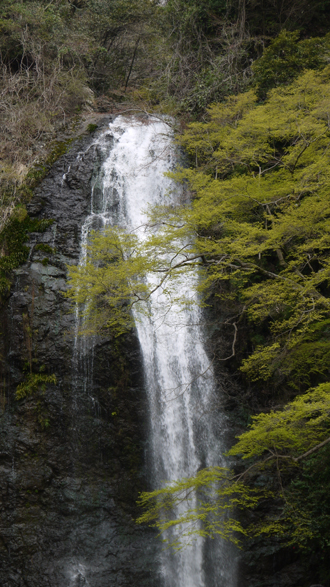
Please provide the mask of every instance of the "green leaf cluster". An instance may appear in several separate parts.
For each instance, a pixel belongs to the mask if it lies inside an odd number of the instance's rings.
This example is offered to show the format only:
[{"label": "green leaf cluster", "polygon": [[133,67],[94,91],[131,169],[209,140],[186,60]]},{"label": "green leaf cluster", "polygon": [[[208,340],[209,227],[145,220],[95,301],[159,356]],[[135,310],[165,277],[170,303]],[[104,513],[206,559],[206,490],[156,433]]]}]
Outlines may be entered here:
[{"label": "green leaf cluster", "polygon": [[311,449],[328,438],[330,430],[330,383],[324,383],[295,398],[292,402],[288,403],[283,410],[260,414],[252,417],[252,423],[249,430],[241,435],[233,448],[229,451],[229,455],[239,455],[244,459],[264,456],[264,454],[273,456],[275,450],[278,458],[298,459],[300,455]]},{"label": "green leaf cluster", "polygon": [[[180,244],[180,250],[178,254],[178,234],[172,243],[163,239],[163,234],[154,234],[154,228],[148,232],[146,227],[146,238],[142,243],[135,234],[115,227],[107,227],[103,233],[92,232],[85,252],[86,260],[78,266],[68,266],[68,291],[64,294],[74,302],[82,319],[81,333],[93,333],[108,329],[115,337],[122,334],[133,327],[134,321],[149,310],[148,302],[151,295],[158,290],[164,294],[162,301],[162,311],[166,313],[166,304],[163,300],[167,298],[169,306],[186,307],[195,302],[189,298],[184,298],[180,292],[180,280],[185,277],[186,271],[194,268],[189,256],[190,242],[185,245]],[[132,310],[137,309],[133,317]]]},{"label": "green leaf cluster", "polygon": [[160,534],[164,534],[164,542],[174,549],[179,550],[189,545],[198,537],[212,537],[218,536],[239,545],[239,536],[247,536],[247,531],[232,513],[236,509],[254,508],[261,497],[256,490],[251,490],[241,481],[234,479],[229,469],[218,467],[212,467],[198,472],[196,476],[189,478],[184,478],[167,484],[164,488],[151,492],[141,494],[138,503],[145,511],[136,522],[140,524],[147,523],[158,528]]},{"label": "green leaf cluster", "polygon": [[[249,460],[249,467],[239,473],[229,469],[214,467],[201,470],[194,477],[173,482],[158,490],[140,495],[139,505],[146,510],[136,523],[147,523],[158,528],[165,537],[164,541],[174,548],[182,548],[198,536],[215,538],[215,534],[240,545],[239,535],[244,537],[277,535],[288,545],[295,544],[302,548],[310,548],[312,543],[328,545],[330,540],[329,527],[325,526],[329,518],[329,508],[325,499],[326,512],[316,498],[326,493],[328,485],[318,486],[318,474],[321,466],[326,483],[330,472],[329,452],[323,453],[330,440],[330,383],[320,385],[286,405],[284,409],[254,416],[249,430],[239,436],[237,442],[227,454]],[[239,510],[255,509],[260,503],[275,496],[276,492],[284,500],[280,515],[262,517],[258,523],[242,525],[239,519]],[[310,493],[309,479],[313,480],[314,488]],[[170,532],[175,526],[177,531],[174,535]],[[262,477],[268,478],[268,482],[262,481]]]},{"label": "green leaf cluster", "polygon": [[[191,165],[170,174],[174,179],[189,185],[193,196],[191,205],[187,207],[157,209],[154,216],[163,219],[163,237],[168,243],[179,234],[194,235],[189,253],[191,260],[200,254],[200,267],[205,276],[199,289],[207,295],[217,296],[231,308],[234,301],[234,317],[228,321],[235,325],[246,316],[252,332],[259,332],[259,344],[252,346],[249,356],[240,356],[242,373],[251,381],[260,382],[265,395],[273,389],[281,399],[290,393],[290,388],[301,393],[283,408],[253,416],[250,428],[240,437],[228,454],[248,463],[243,470],[227,472],[227,482],[234,492],[236,482],[243,483],[248,496],[260,503],[266,494],[254,494],[257,487],[278,495],[278,504],[273,515],[259,519],[259,523],[243,529],[250,536],[278,536],[287,544],[295,544],[304,549],[314,549],[329,543],[330,537],[326,524],[329,516],[317,503],[318,495],[326,496],[328,486],[326,472],[323,488],[317,487],[317,470],[322,466],[325,472],[329,470],[330,414],[329,352],[329,299],[330,189],[329,162],[330,67],[317,71],[306,71],[289,85],[272,89],[263,104],[252,90],[209,107],[207,122],[191,123],[177,141],[188,151]],[[142,498],[142,504],[148,509],[141,521],[155,521],[161,532],[176,523],[174,511],[182,496],[179,481]],[[177,518],[189,535],[189,523],[198,519],[196,533],[212,535],[214,522],[202,517],[204,509],[221,495],[227,496],[225,483],[212,490],[212,500],[202,502]],[[245,494],[237,498],[236,506],[244,508]],[[194,486],[194,479],[183,481],[185,490]],[[218,511],[215,516],[216,523],[225,524]],[[226,536],[235,541],[237,528]]]},{"label": "green leaf cluster", "polygon": [[261,57],[252,64],[252,69],[254,76],[254,83],[257,87],[258,95],[264,98],[270,89],[281,85],[290,83],[307,69],[322,69],[326,64],[329,56],[330,44],[330,39],[329,34],[323,37],[317,37],[299,40],[300,35],[299,31],[291,32],[283,30],[270,44],[264,51]]},{"label": "green leaf cluster", "polygon": [[40,391],[43,393],[46,391],[47,384],[56,384],[57,382],[56,376],[54,374],[48,375],[41,373],[29,373],[21,384],[18,385],[15,396],[17,400],[21,400],[34,394]]},{"label": "green leaf cluster", "polygon": [[44,232],[54,221],[50,219],[37,220],[39,219],[30,219],[24,206],[19,205],[15,209],[9,221],[1,232],[0,237],[1,256],[0,259],[0,294],[3,295],[9,291],[11,284],[10,276],[12,270],[17,268],[27,260],[29,252],[29,248],[25,244],[28,238],[29,232]]},{"label": "green leaf cluster", "polygon": [[196,235],[195,248],[203,257],[207,273],[205,284],[217,294],[221,283],[228,279],[237,297],[249,320],[268,333],[268,344],[260,346],[243,362],[242,369],[252,380],[267,380],[276,376],[298,386],[298,365],[303,362],[307,347],[314,357],[314,372],[324,373],[328,348],[328,331],[326,327],[329,309],[328,285],[329,281],[329,160],[328,149],[330,136],[327,118],[329,110],[330,71],[328,67],[319,72],[307,71],[291,85],[272,90],[265,104],[259,104],[253,91],[228,99],[224,104],[217,104],[209,108],[209,122],[191,124],[179,140],[198,167],[180,170],[171,176],[181,181],[188,181],[195,196],[191,208],[182,210],[181,215],[190,231]]}]

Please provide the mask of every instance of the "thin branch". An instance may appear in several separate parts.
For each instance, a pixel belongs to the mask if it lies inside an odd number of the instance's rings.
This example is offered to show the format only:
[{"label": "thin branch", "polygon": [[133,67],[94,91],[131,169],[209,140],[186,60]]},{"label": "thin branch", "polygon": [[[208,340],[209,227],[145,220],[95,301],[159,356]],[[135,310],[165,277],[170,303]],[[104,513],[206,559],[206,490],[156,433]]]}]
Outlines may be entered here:
[{"label": "thin branch", "polygon": [[127,89],[127,88],[131,74],[136,56],[137,51],[141,38],[141,36],[139,36],[135,45],[135,46],[130,67],[126,81],[124,91],[125,94]]},{"label": "thin branch", "polygon": [[250,471],[254,468],[263,466],[266,463],[272,460],[276,460],[278,462],[279,459],[288,460],[292,460],[295,464],[306,458],[312,454],[316,452],[322,448],[330,442],[330,437],[313,447],[303,454],[298,457],[294,457],[290,455],[280,455],[276,453],[269,449],[268,450],[272,455],[261,461],[256,462],[247,469],[241,473],[231,478],[231,480],[235,480],[239,481]]},{"label": "thin branch", "polygon": [[293,459],[295,462],[299,462],[300,460],[304,459],[310,455],[317,451],[330,442],[330,437],[328,438],[311,449],[306,452],[302,455],[298,457]]},{"label": "thin branch", "polygon": [[228,357],[221,359],[218,360],[220,361],[226,361],[230,359],[235,356],[235,349],[237,338],[238,331],[236,322],[232,324],[235,330],[234,335],[232,346],[232,354]]}]

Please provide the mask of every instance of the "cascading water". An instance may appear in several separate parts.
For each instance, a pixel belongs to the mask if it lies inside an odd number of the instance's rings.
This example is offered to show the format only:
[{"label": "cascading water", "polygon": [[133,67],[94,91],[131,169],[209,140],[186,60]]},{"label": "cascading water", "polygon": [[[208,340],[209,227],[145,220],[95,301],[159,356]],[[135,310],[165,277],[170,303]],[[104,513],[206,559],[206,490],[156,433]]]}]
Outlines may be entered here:
[{"label": "cascading water", "polygon": [[[148,315],[136,315],[136,326],[142,352],[146,388],[149,400],[150,420],[150,474],[154,488],[161,487],[164,482],[194,475],[203,466],[221,465],[221,445],[219,434],[215,434],[210,410],[214,388],[214,380],[209,360],[204,349],[201,322],[201,312],[196,304],[185,310],[174,304],[168,312],[168,300],[163,292],[157,291],[151,296]],[[175,194],[174,183],[163,175],[174,165],[175,154],[170,128],[162,120],[150,119],[146,121],[132,117],[126,118],[119,116],[109,125],[110,129],[101,136],[98,143],[104,161],[92,191],[91,211],[82,228],[82,247],[81,262],[84,262],[85,246],[91,229],[101,229],[108,225],[116,225],[136,233],[141,239],[145,238],[146,212],[148,205],[162,204],[167,193],[172,192],[171,198],[179,197],[179,193]],[[235,572],[226,546],[219,541],[215,546],[200,538],[190,546],[174,554],[167,549],[160,554],[164,587],[235,587]],[[179,284],[184,297],[194,299],[198,275],[191,273]],[[76,358],[86,356],[83,344]],[[193,508],[193,496],[188,504]]]}]

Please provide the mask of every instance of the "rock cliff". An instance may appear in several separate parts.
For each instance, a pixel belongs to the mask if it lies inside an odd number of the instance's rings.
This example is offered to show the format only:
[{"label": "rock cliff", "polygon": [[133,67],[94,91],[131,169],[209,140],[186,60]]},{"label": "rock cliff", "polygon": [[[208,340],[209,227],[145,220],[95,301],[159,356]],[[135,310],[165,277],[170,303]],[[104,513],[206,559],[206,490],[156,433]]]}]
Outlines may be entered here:
[{"label": "rock cliff", "polygon": [[[43,233],[31,233],[29,261],[15,272],[13,287],[7,302],[1,310],[0,480],[1,501],[0,534],[0,584],[4,587],[100,587],[123,586],[152,587],[158,584],[156,543],[152,532],[135,526],[135,501],[139,490],[146,487],[142,459],[146,436],[146,408],[143,390],[139,346],[133,332],[124,342],[98,339],[74,356],[74,313],[62,292],[65,288],[66,264],[78,263],[80,248],[80,228],[90,208],[91,179],[100,165],[100,157],[92,135],[77,140],[68,153],[59,159],[36,191],[28,210],[31,217],[54,219],[53,224]],[[22,400],[15,399],[16,387],[25,381],[31,369],[35,373],[55,375],[57,383],[46,383]],[[108,122],[105,118],[99,125],[96,136]]]}]

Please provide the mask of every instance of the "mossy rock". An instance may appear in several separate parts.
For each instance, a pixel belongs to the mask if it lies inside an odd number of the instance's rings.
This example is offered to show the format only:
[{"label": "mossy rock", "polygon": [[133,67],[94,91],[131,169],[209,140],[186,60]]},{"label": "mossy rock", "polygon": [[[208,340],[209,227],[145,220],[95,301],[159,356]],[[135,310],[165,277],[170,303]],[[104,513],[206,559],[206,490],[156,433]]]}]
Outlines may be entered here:
[{"label": "mossy rock", "polygon": [[92,124],[92,123],[88,125],[86,131],[87,129],[87,132],[91,133],[95,132],[95,131],[98,127],[98,125],[96,124]]},{"label": "mossy rock", "polygon": [[10,275],[11,271],[15,269],[27,261],[29,250],[25,243],[30,232],[43,232],[53,223],[53,219],[41,219],[43,220],[31,219],[28,215],[26,209],[20,205],[15,209],[11,218],[6,226],[0,235],[0,246],[5,254],[0,259],[0,295],[7,293],[11,285]]}]

